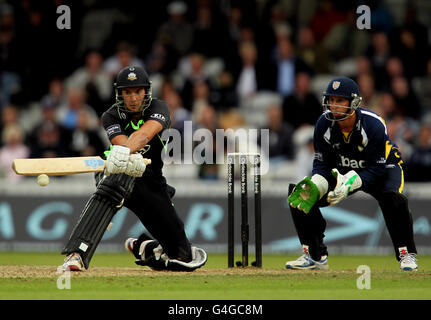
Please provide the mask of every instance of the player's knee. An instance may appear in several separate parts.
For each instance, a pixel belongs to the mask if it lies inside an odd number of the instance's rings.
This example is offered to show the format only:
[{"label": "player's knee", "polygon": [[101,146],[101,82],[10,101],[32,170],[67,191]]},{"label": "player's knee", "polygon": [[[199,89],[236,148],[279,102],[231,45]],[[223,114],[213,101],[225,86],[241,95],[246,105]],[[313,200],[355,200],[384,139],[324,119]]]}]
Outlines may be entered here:
[{"label": "player's knee", "polygon": [[404,208],[408,208],[408,200],[406,196],[398,192],[392,191],[384,191],[381,196],[379,200],[380,205],[385,207]]},{"label": "player's knee", "polygon": [[135,180],[135,178],[124,174],[117,174],[105,177],[101,180],[97,186],[96,194],[104,198],[108,199],[114,204],[119,205],[123,203],[125,199],[128,199],[132,193]]}]

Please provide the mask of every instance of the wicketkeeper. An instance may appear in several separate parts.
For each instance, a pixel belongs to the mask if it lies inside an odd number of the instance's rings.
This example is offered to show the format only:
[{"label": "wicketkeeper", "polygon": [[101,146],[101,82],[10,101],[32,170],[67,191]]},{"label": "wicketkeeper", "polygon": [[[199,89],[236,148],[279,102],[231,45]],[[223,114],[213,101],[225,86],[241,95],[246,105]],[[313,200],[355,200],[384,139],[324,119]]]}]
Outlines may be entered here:
[{"label": "wicketkeeper", "polygon": [[324,112],[318,120],[314,132],[314,143],[315,155],[311,177],[306,177],[296,185],[290,185],[288,201],[294,224],[304,251],[303,255],[295,261],[287,261],[286,269],[328,269],[328,252],[324,240],[326,222],[321,213],[320,208],[330,205],[336,205],[350,195],[361,190],[371,195],[378,201],[395,250],[396,257],[402,270],[417,270],[416,249],[413,234],[412,218],[407,199],[403,192],[404,182],[401,152],[388,136],[385,121],[375,113],[360,106],[362,100],[357,84],[349,78],[341,77],[331,80],[323,96],[323,106]]},{"label": "wicketkeeper", "polygon": [[[151,97],[151,83],[145,70],[139,67],[126,67],[119,72],[114,85],[116,94],[116,103],[102,115],[102,123],[112,144],[111,149],[107,153],[106,167],[104,173],[96,176],[97,188],[87,203],[62,253],[67,255],[63,266],[64,270],[78,271],[88,269],[90,261],[106,229],[116,212],[124,206],[133,211],[153,237],[143,234],[136,238],[126,239],[125,247],[134,255],[136,264],[150,267],[155,270],[192,271],[204,265],[207,260],[207,254],[203,249],[192,246],[186,236],[183,223],[178,216],[171,200],[176,190],[167,184],[162,172],[163,163],[161,157],[166,142],[161,139],[161,132],[170,126],[170,115],[168,107],[165,102]],[[151,160],[152,164],[147,167],[143,160],[143,155]]]}]

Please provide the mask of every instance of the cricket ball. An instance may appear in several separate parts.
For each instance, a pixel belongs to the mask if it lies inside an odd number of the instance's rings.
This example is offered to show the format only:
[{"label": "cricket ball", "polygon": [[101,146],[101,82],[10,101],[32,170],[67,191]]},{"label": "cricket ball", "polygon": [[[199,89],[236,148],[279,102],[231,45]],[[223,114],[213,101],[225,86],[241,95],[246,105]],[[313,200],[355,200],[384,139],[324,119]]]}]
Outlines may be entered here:
[{"label": "cricket ball", "polygon": [[37,182],[41,187],[45,186],[49,184],[49,178],[46,174],[42,174],[37,177]]}]

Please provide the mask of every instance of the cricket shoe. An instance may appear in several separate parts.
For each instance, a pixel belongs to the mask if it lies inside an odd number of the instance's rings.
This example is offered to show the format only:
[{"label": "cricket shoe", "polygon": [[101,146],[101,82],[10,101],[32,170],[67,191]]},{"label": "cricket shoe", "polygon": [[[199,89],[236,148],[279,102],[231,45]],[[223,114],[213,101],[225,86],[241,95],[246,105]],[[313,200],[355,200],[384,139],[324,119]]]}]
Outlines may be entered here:
[{"label": "cricket shoe", "polygon": [[63,271],[80,271],[84,270],[84,266],[82,260],[82,259],[79,254],[80,253],[70,253],[65,259],[63,264],[61,268],[62,268]]},{"label": "cricket shoe", "polygon": [[408,247],[401,247],[399,248],[400,268],[404,271],[417,271],[418,267],[418,266],[415,253],[408,253],[407,248]]},{"label": "cricket shoe", "polygon": [[139,239],[133,238],[128,238],[125,242],[125,249],[131,253],[131,254],[135,254],[133,252],[134,245],[137,243],[135,242]]},{"label": "cricket shoe", "polygon": [[313,260],[310,255],[308,251],[308,246],[303,245],[304,254],[297,259],[298,260],[290,261],[286,262],[286,266],[285,264],[286,269],[291,269],[304,270],[308,269],[327,270],[329,269],[328,260],[328,259],[327,255],[320,257],[322,258],[318,261]]}]

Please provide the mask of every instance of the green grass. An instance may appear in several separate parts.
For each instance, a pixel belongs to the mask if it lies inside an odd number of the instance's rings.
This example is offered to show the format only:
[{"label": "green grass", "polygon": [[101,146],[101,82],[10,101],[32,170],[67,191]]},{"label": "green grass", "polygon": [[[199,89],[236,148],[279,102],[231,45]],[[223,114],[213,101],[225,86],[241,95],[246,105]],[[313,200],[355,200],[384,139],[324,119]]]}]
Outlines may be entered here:
[{"label": "green grass", "polygon": [[[393,256],[330,256],[330,271],[291,271],[283,269],[285,262],[298,257],[283,255],[265,255],[263,259],[264,268],[262,272],[253,272],[239,268],[227,270],[227,256],[222,254],[210,254],[208,262],[201,272],[181,273],[152,272],[147,268],[142,268],[143,274],[139,276],[140,269],[132,275],[114,276],[102,276],[72,275],[70,290],[58,290],[57,285],[58,274],[53,272],[37,277],[26,274],[18,277],[6,277],[0,274],[0,299],[36,300],[89,299],[115,300],[130,299],[173,300],[260,300],[321,299],[336,300],[340,299],[355,300],[367,299],[402,300],[413,299],[418,300],[431,299],[431,256],[421,256],[419,260],[420,271],[414,272],[402,272]],[[63,257],[55,253],[0,253],[0,270],[9,266],[51,266],[53,271],[62,261]],[[96,253],[89,269],[100,267],[120,267],[137,268],[128,254],[112,254]],[[368,265],[371,270],[371,290],[359,290],[356,286],[357,279],[360,275],[355,272],[359,265]]]}]

